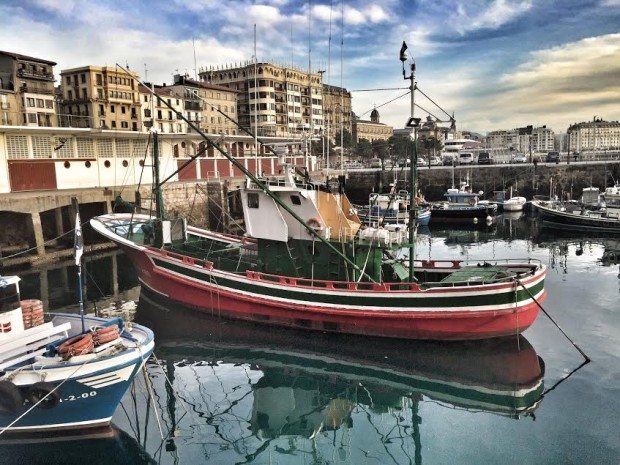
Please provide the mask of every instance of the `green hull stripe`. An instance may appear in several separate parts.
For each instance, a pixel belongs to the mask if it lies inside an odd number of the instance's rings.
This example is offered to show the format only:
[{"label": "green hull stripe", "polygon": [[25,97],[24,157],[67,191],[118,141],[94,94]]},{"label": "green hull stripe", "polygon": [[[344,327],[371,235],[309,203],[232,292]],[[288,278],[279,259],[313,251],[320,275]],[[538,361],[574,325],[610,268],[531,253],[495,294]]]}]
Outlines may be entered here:
[{"label": "green hull stripe", "polygon": [[[515,293],[513,289],[496,294],[471,295],[466,297],[466,303],[463,296],[445,296],[419,297],[419,293],[415,296],[386,298],[382,296],[358,295],[360,296],[348,295],[344,296],[318,292],[314,293],[299,292],[294,289],[287,289],[268,287],[254,284],[239,282],[220,277],[216,277],[212,282],[230,289],[265,295],[267,297],[276,297],[294,300],[306,301],[310,304],[317,303],[322,303],[338,305],[352,305],[363,307],[405,308],[410,307],[461,307],[465,305],[469,307],[510,304],[515,302]],[[157,266],[180,274],[206,282],[210,282],[209,275],[155,258],[152,258]],[[528,288],[533,295],[537,294],[544,288],[544,280]],[[517,293],[517,301],[524,301],[530,297],[521,287]],[[324,288],[315,288],[319,291]]]}]

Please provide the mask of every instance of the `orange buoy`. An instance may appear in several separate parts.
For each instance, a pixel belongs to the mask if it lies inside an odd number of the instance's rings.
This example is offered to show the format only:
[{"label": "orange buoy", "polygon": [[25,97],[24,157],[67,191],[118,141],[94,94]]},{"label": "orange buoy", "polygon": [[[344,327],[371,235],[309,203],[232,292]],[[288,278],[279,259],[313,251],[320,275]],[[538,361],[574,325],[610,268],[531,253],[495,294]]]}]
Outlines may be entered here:
[{"label": "orange buoy", "polygon": [[72,356],[88,354],[94,349],[94,342],[91,333],[82,334],[66,341],[58,347],[58,352],[64,360],[69,360]]}]

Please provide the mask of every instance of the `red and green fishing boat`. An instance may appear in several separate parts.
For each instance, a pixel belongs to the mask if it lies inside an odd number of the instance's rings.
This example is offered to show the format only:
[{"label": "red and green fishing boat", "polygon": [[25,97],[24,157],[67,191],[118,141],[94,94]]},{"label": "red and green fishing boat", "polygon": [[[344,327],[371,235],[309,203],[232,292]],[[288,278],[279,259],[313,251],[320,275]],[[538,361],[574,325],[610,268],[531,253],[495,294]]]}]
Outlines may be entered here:
[{"label": "red and green fishing boat", "polygon": [[[235,236],[188,226],[183,219],[165,219],[159,180],[156,131],[153,146],[155,215],[109,214],[91,219],[91,225],[98,233],[118,244],[135,264],[142,285],[166,298],[211,314],[269,324],[314,330],[413,339],[477,339],[516,335],[528,328],[538,316],[539,304],[545,297],[544,281],[547,267],[535,260],[448,261],[414,260],[415,230],[396,225],[364,227],[347,197],[341,184],[314,182],[284,161],[290,146],[272,148],[279,156],[284,179],[271,180],[259,179],[189,120],[188,125],[245,174],[248,180],[240,190],[246,234]],[[401,249],[409,249],[409,257],[403,260],[398,258]],[[414,208],[409,224],[416,225]]]}]

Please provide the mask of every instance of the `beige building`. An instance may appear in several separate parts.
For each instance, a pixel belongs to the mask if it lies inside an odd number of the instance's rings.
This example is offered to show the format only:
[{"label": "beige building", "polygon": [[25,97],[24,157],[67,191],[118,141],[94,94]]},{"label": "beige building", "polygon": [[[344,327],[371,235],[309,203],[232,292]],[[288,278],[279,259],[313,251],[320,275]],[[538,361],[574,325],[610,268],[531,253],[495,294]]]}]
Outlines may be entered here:
[{"label": "beige building", "polygon": [[[193,80],[183,75],[175,75],[173,85],[163,85],[160,89],[171,91],[173,95],[183,99],[184,115],[192,122],[208,133],[217,134],[236,135],[239,130],[236,124],[231,120],[237,120],[237,91],[227,87]],[[189,126],[187,131],[192,132]]]},{"label": "beige building", "polygon": [[310,73],[296,68],[282,67],[269,63],[248,63],[242,66],[227,65],[220,69],[200,70],[200,78],[203,82],[225,86],[238,92],[238,120],[241,126],[253,132],[257,127],[259,136],[269,136],[286,137],[295,134],[312,132],[316,135],[321,134],[323,127],[323,103],[321,77],[318,73]]},{"label": "beige building", "polygon": [[616,150],[620,149],[620,122],[616,121],[605,121],[600,118],[595,117],[593,121],[577,123],[570,126],[567,131],[569,142],[570,150],[576,152],[587,151],[610,150]]},{"label": "beige building", "polygon": [[371,113],[371,117],[370,121],[357,119],[353,121],[353,139],[356,143],[363,139],[365,139],[371,142],[375,140],[388,140],[394,133],[393,127],[379,122],[379,112],[374,108]]},{"label": "beige building", "polygon": [[9,125],[40,126],[57,126],[56,105],[54,94],[54,79],[53,68],[57,63],[51,61],[27,56],[10,52],[0,51],[0,124]]},{"label": "beige building", "polygon": [[184,100],[169,89],[164,89],[160,86],[154,86],[154,92],[159,98],[154,97],[149,87],[139,85],[138,89],[140,94],[142,131],[148,131],[153,124],[160,133],[187,133],[187,123],[177,115],[184,112]]},{"label": "beige building", "polygon": [[530,151],[544,153],[555,149],[555,134],[553,130],[544,125],[537,127],[530,126],[508,130],[498,130],[489,132],[486,137],[486,146],[489,148],[503,148],[516,150],[525,153]]},{"label": "beige building", "polygon": [[323,109],[325,130],[329,132],[328,138],[334,143],[336,139],[336,134],[340,133],[341,127],[345,130],[352,134],[352,100],[350,92],[341,87],[334,86],[323,84],[322,88],[323,96]]},{"label": "beige building", "polygon": [[138,74],[133,72],[128,73],[117,67],[102,67],[90,65],[61,71],[61,98],[60,125],[66,127],[86,127],[127,131],[140,131],[142,127],[140,107],[140,98],[137,81]]}]

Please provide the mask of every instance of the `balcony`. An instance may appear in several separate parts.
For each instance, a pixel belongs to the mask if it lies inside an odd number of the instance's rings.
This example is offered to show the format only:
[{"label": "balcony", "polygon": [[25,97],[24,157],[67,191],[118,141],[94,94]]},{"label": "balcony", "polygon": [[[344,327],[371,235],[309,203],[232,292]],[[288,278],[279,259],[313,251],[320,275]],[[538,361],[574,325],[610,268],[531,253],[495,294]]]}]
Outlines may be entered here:
[{"label": "balcony", "polygon": [[185,101],[185,104],[184,108],[185,110],[198,111],[202,111],[203,109],[201,102],[199,102]]},{"label": "balcony", "polygon": [[30,71],[26,69],[17,69],[17,76],[21,78],[28,79],[32,79],[43,80],[53,82],[55,81],[53,73],[45,73],[34,71]]},{"label": "balcony", "polygon": [[47,89],[30,86],[26,85],[28,84],[24,84],[18,89],[23,93],[41,94],[48,95],[54,95],[54,89]]}]

